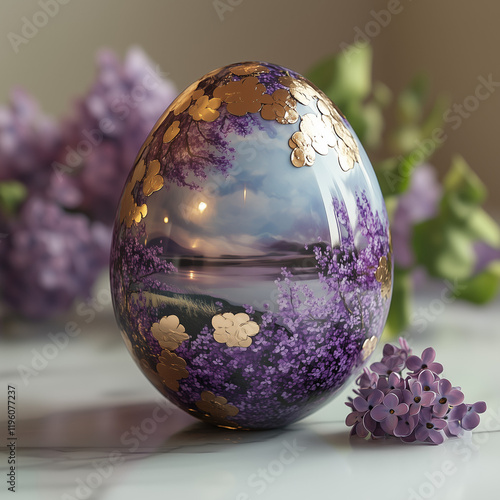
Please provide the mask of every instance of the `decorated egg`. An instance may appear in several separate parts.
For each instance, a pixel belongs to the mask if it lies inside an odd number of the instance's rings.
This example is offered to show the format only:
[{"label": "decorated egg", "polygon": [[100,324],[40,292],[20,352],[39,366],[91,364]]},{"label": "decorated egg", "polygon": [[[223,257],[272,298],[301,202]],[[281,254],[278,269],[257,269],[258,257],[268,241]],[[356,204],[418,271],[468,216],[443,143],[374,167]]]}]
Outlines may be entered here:
[{"label": "decorated egg", "polygon": [[111,255],[111,285],[116,317],[126,345],[142,372],[170,401],[204,421],[226,428],[263,429],[286,425],[308,415],[329,401],[361,368],[380,338],[387,316],[392,288],[392,260],[387,215],[376,177],[363,148],[343,114],[323,92],[298,73],[263,61],[234,64],[212,71],[183,91],[163,113],[139,152],[125,186],[115,224]]}]

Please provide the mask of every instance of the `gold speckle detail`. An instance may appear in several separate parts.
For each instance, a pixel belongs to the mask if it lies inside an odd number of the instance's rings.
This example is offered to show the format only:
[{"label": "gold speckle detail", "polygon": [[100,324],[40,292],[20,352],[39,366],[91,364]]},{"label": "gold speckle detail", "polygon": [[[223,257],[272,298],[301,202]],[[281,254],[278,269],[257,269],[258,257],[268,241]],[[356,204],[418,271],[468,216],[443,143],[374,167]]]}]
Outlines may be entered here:
[{"label": "gold speckle detail", "polygon": [[160,170],[161,166],[159,160],[152,160],[148,165],[146,176],[143,182],[143,192],[145,196],[149,196],[153,193],[159,190],[163,187],[164,181],[163,177],[158,174]]},{"label": "gold speckle detail", "polygon": [[161,379],[167,387],[175,391],[179,391],[179,380],[186,378],[190,375],[189,374],[185,367],[186,367],[186,361],[168,350],[163,350],[159,358],[159,362],[156,367],[157,372]]},{"label": "gold speckle detail", "polygon": [[364,341],[362,349],[360,354],[361,356],[361,360],[363,361],[369,357],[372,354],[376,347],[378,342],[378,339],[375,335]]},{"label": "gold speckle detail", "polygon": [[160,321],[153,324],[151,330],[152,334],[159,343],[162,348],[172,351],[179,347],[181,343],[188,339],[189,335],[185,333],[185,327],[180,322],[179,318],[175,315],[163,316]]},{"label": "gold speckle detail", "polygon": [[384,299],[388,299],[390,295],[391,291],[391,276],[390,261],[385,256],[380,257],[378,266],[375,273],[375,277],[377,281],[381,283],[381,294]]},{"label": "gold speckle detail", "polygon": [[256,322],[250,320],[249,316],[245,313],[225,313],[216,315],[212,319],[212,325],[215,329],[213,336],[218,343],[224,343],[229,347],[249,347],[252,342],[252,337],[258,333],[260,328]]},{"label": "gold speckle detail", "polygon": [[218,419],[226,419],[228,416],[233,417],[239,413],[238,408],[230,404],[228,404],[227,399],[221,396],[216,396],[210,391],[205,391],[201,393],[201,399],[196,402],[196,406],[202,411]]}]

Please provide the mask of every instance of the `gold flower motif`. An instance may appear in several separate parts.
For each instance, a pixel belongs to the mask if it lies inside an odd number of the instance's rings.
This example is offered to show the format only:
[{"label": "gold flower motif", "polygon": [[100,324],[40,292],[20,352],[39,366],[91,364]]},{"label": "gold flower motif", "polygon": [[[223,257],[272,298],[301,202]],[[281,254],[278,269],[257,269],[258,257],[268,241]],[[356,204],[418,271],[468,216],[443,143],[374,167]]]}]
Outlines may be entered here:
[{"label": "gold flower motif", "polygon": [[180,122],[179,120],[175,120],[167,129],[163,137],[163,143],[168,143],[172,141],[179,133],[180,132],[180,128],[179,126]]},{"label": "gold flower motif", "polygon": [[286,124],[294,123],[298,120],[299,116],[296,110],[296,102],[288,91],[284,89],[276,89],[271,96],[273,101],[268,104],[264,104],[261,110],[261,117],[267,120],[275,120],[279,123]]},{"label": "gold flower motif", "polygon": [[336,144],[336,149],[338,153],[338,162],[342,170],[346,172],[353,168],[354,168],[355,160],[352,154],[352,150],[347,147],[344,142],[339,139]]},{"label": "gold flower motif", "polygon": [[289,145],[293,150],[291,154],[291,162],[295,167],[312,166],[315,159],[315,152],[311,145],[311,138],[300,131],[298,131],[293,134],[289,140]]},{"label": "gold flower motif", "polygon": [[121,203],[120,214],[120,221],[125,223],[127,227],[131,227],[134,222],[138,224],[147,214],[147,205],[145,204],[138,206],[135,202],[133,195],[129,192],[125,193]]},{"label": "gold flower motif", "polygon": [[300,130],[306,135],[310,137],[312,146],[316,152],[322,155],[328,154],[328,147],[334,147],[336,143],[336,139],[331,128],[328,125],[320,116],[309,113],[301,117]]},{"label": "gold flower motif", "polygon": [[[333,126],[336,134],[346,147],[342,146],[341,145],[339,153],[344,156],[347,156],[355,162],[360,162],[359,150],[358,146],[353,136],[348,128],[347,128],[342,119],[337,120],[333,119]],[[328,119],[325,115],[324,120]]]},{"label": "gold flower motif", "polygon": [[212,122],[218,118],[220,114],[217,110],[220,106],[221,102],[221,98],[215,98],[209,99],[208,95],[203,95],[194,102],[189,109],[189,113],[192,118],[196,121],[202,120],[206,122]]},{"label": "gold flower motif", "polygon": [[224,343],[229,347],[249,347],[252,342],[251,337],[257,334],[260,328],[256,322],[250,320],[249,316],[245,313],[225,313],[216,315],[212,319],[212,325],[215,329],[213,336],[218,343]]},{"label": "gold flower motif", "polygon": [[279,82],[283,85],[289,88],[292,96],[300,103],[304,105],[308,105],[312,99],[318,95],[317,90],[304,80],[298,79],[293,78],[289,76],[284,76],[279,78]]},{"label": "gold flower motif", "polygon": [[250,75],[256,73],[268,73],[269,69],[264,66],[257,63],[249,63],[245,64],[239,65],[230,69],[231,73],[237,76],[245,76]]},{"label": "gold flower motif", "polygon": [[265,93],[266,89],[264,85],[259,82],[257,77],[252,76],[236,81],[231,81],[216,88],[213,93],[213,96],[220,99],[227,104],[227,109],[230,114],[237,116],[243,116],[249,113],[255,113],[259,111],[262,105],[263,101],[267,103],[271,102],[271,97]]},{"label": "gold flower motif", "polygon": [[376,347],[378,342],[378,339],[375,335],[364,341],[362,349],[360,354],[361,356],[361,360],[363,361],[369,357],[372,354]]},{"label": "gold flower motif", "polygon": [[238,414],[239,410],[238,408],[230,404],[228,404],[227,399],[221,396],[216,396],[210,391],[205,391],[201,393],[201,399],[196,402],[196,406],[202,411],[217,419],[225,419],[229,416],[233,417]]},{"label": "gold flower motif", "polygon": [[185,333],[185,327],[180,323],[179,318],[175,315],[163,316],[160,321],[153,324],[151,330],[152,334],[158,341],[162,348],[172,351],[179,347],[180,344],[189,338],[189,335]]},{"label": "gold flower motif", "polygon": [[169,107],[169,110],[173,112],[176,117],[181,113],[185,111],[190,105],[192,101],[197,99],[203,95],[203,89],[197,89],[199,82],[199,80],[192,84],[187,88],[173,101]]},{"label": "gold flower motif", "polygon": [[159,362],[156,367],[157,372],[160,377],[166,386],[167,387],[175,391],[179,391],[179,380],[189,377],[189,372],[185,369],[186,365],[186,361],[168,350],[163,350],[159,358]]},{"label": "gold flower motif", "polygon": [[390,295],[391,291],[391,285],[392,277],[391,279],[390,261],[384,256],[380,257],[378,266],[375,273],[375,277],[377,281],[381,283],[381,294],[384,299],[388,299]]},{"label": "gold flower motif", "polygon": [[146,176],[143,182],[143,192],[145,196],[149,196],[153,193],[159,190],[163,187],[164,181],[163,176],[158,175],[161,167],[159,160],[152,160],[148,165]]}]

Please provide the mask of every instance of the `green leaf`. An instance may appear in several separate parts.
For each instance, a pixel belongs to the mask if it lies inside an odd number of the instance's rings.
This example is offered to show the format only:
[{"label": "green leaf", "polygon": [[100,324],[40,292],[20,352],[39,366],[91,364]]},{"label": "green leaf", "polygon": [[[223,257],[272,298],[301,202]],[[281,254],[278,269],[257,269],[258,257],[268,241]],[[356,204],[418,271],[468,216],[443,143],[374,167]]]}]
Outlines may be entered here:
[{"label": "green leaf", "polygon": [[483,183],[462,157],[458,155],[453,158],[451,167],[443,182],[445,193],[452,193],[465,203],[478,205],[485,201],[487,192]]},{"label": "green leaf", "polygon": [[481,208],[477,208],[470,213],[467,221],[469,230],[472,236],[486,243],[490,246],[497,248],[500,247],[500,229],[494,219],[490,216]]},{"label": "green leaf", "polygon": [[392,339],[399,336],[408,325],[411,309],[411,301],[410,301],[412,289],[411,273],[395,266],[394,271],[393,290],[390,308],[383,335],[387,339]]},{"label": "green leaf", "polygon": [[360,101],[366,98],[369,94],[371,90],[372,52],[371,48],[369,44],[356,44],[345,48],[341,53],[326,58],[321,61],[307,73],[307,77],[320,88],[347,114],[343,106],[348,101],[356,100]]},{"label": "green leaf", "polygon": [[451,224],[445,219],[440,217],[420,223],[414,226],[413,231],[412,243],[415,256],[418,263],[424,266],[429,274],[436,277],[451,279],[465,279],[472,273],[476,259],[473,247],[473,241],[467,233]]},{"label": "green leaf", "polygon": [[500,288],[500,261],[498,260],[489,264],[483,271],[469,279],[461,281],[454,291],[454,295],[459,298],[477,304],[483,304],[488,302],[496,296]]},{"label": "green leaf", "polygon": [[15,214],[21,204],[25,199],[27,195],[26,187],[18,181],[10,180],[6,181],[0,182],[0,210],[7,215]]}]

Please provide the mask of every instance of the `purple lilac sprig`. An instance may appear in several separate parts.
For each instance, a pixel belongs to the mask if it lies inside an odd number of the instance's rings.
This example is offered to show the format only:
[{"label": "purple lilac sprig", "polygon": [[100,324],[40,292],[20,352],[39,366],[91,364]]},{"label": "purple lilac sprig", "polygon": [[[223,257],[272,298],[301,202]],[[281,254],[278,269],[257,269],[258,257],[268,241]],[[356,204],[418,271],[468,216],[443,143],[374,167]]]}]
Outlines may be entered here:
[{"label": "purple lilac sprig", "polygon": [[461,436],[465,430],[473,430],[480,422],[479,414],[486,412],[486,403],[482,401],[471,404],[463,403],[464,395],[459,387],[453,387],[450,381],[440,377],[444,367],[435,361],[436,351],[430,347],[424,350],[421,356],[413,355],[405,339],[399,338],[399,346],[387,343],[383,349],[383,356],[380,362],[373,363],[369,369],[365,368],[362,374],[356,381],[358,388],[354,390],[356,398],[350,398],[346,404],[352,411],[346,418],[346,425],[352,427],[351,436],[378,438],[392,436],[400,438],[404,443],[417,441],[435,444],[441,444],[446,437]]}]

